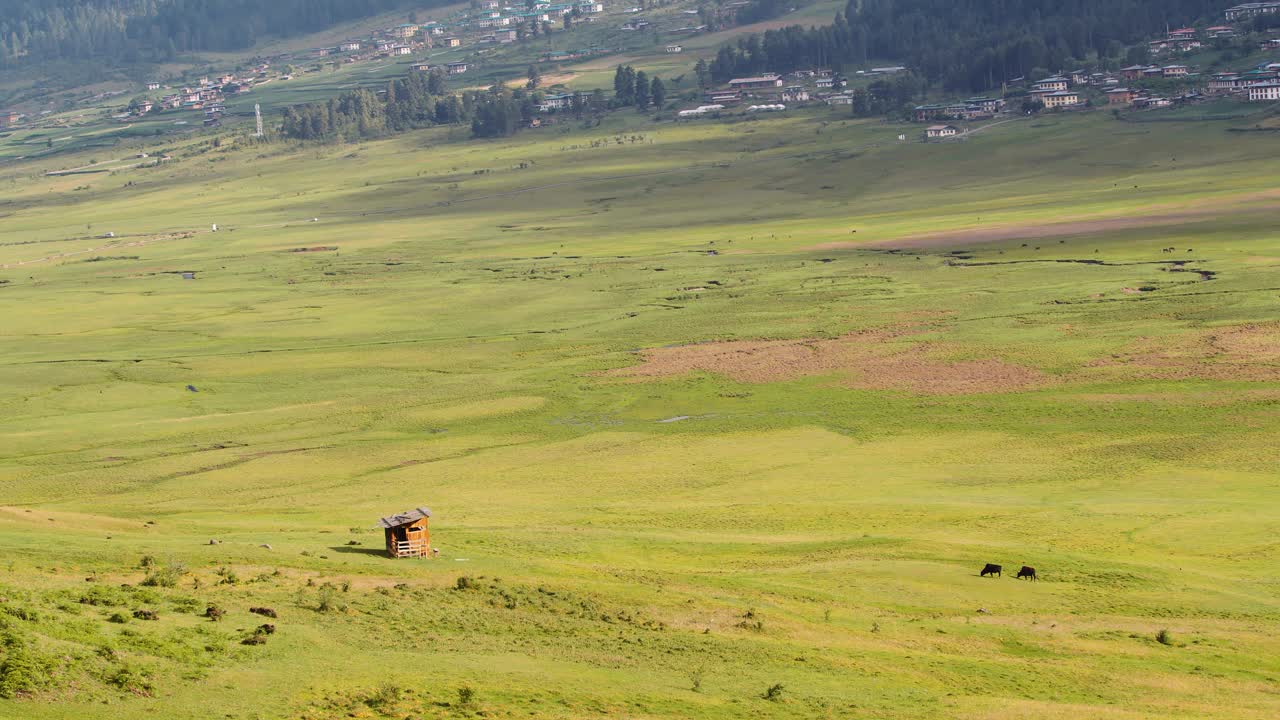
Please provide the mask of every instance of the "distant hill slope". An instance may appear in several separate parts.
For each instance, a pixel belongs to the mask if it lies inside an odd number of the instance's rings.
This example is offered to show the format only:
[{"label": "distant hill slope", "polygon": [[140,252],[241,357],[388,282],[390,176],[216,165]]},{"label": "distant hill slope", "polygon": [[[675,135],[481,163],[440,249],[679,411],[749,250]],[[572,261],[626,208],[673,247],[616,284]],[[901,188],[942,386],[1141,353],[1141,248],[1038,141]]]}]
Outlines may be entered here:
[{"label": "distant hill slope", "polygon": [[248,49],[264,39],[290,37],[319,31],[338,24],[410,6],[421,8],[444,4],[443,0],[19,0],[7,2],[0,18],[0,68],[22,66],[53,60],[89,60],[128,63],[171,60],[179,53],[195,51],[231,51]]}]

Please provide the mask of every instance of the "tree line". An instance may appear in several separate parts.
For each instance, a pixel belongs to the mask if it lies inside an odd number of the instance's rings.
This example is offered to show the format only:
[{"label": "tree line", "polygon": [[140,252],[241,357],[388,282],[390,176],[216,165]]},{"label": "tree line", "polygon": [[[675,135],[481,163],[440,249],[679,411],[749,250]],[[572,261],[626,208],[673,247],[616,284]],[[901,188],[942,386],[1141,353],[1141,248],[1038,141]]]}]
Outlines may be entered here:
[{"label": "tree line", "polygon": [[[437,69],[428,73],[412,72],[406,78],[390,81],[384,91],[378,92],[363,88],[347,92],[327,101],[295,105],[284,109],[282,135],[293,139],[327,141],[352,141],[374,138],[411,129],[442,125],[470,125],[472,135],[479,138],[508,136],[529,125],[543,99],[542,92],[529,88],[512,90],[501,85],[482,90],[453,93],[447,90],[443,73]],[[611,106],[598,89],[592,93],[576,93],[566,111],[576,117],[599,114]]]},{"label": "tree line", "polygon": [[644,71],[637,71],[631,66],[620,65],[616,68],[614,82],[614,107],[634,106],[642,112],[652,107],[659,109],[663,107],[667,94],[665,84],[656,76],[651,79]]},{"label": "tree line", "polygon": [[745,36],[720,48],[709,68],[709,76],[720,83],[732,77],[768,71],[781,72],[823,66],[837,70],[866,65],[870,59],[888,59],[908,65],[925,81],[952,91],[979,92],[1040,70],[1055,70],[1093,59],[1128,60],[1129,46],[1166,30],[1218,17],[1222,5],[1201,0],[852,0],[830,25],[807,28],[793,26]]}]

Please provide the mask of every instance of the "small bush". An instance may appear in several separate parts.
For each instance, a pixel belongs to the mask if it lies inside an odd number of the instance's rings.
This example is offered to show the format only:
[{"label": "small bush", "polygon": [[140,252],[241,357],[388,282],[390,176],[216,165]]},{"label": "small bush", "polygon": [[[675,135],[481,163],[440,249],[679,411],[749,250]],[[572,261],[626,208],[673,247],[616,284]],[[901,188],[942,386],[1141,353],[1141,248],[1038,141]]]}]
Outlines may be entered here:
[{"label": "small bush", "polygon": [[153,621],[158,620],[158,614],[155,610],[145,609],[141,609],[133,611],[133,618],[146,621]]},{"label": "small bush", "polygon": [[473,589],[477,587],[475,580],[468,576],[459,576],[455,582],[455,589],[460,590],[466,590]]},{"label": "small bush", "polygon": [[775,683],[766,690],[762,697],[767,700],[776,702],[781,700],[784,689],[784,685],[780,683]]},{"label": "small bush", "polygon": [[319,587],[317,594],[316,610],[320,612],[331,612],[341,609],[336,600],[336,593],[337,589],[333,584],[326,582]]},{"label": "small bush", "polygon": [[128,616],[118,612],[111,615],[107,620],[107,621],[112,623],[123,624],[128,622]]},{"label": "small bush", "polygon": [[187,574],[187,569],[180,563],[174,563],[168,566],[162,567],[155,565],[154,560],[152,565],[148,566],[148,572],[140,584],[149,587],[160,587],[171,588],[176,587],[181,577]]},{"label": "small bush", "polygon": [[1158,643],[1169,646],[1174,645],[1174,640],[1172,635],[1168,629],[1161,629],[1156,633],[1155,638]]},{"label": "small bush", "polygon": [[458,707],[469,710],[475,708],[477,701],[477,694],[474,688],[465,685],[458,688],[457,692],[458,698]]},{"label": "small bush", "polygon": [[245,638],[241,642],[241,644],[253,646],[265,644],[267,642],[265,634],[255,632],[255,633]]},{"label": "small bush", "polygon": [[274,609],[266,607],[251,607],[249,610],[250,613],[257,614],[266,617],[273,618],[278,618],[278,614]]},{"label": "small bush", "polygon": [[149,697],[154,693],[154,688],[146,671],[127,665],[122,665],[106,677],[107,682],[121,690],[143,696]]},{"label": "small bush", "polygon": [[225,610],[215,605],[209,605],[206,609],[204,616],[215,622],[220,621],[226,614]]},{"label": "small bush", "polygon": [[385,683],[367,697],[364,701],[367,706],[376,711],[380,711],[392,708],[397,703],[404,697],[404,690],[400,687],[392,683]]}]

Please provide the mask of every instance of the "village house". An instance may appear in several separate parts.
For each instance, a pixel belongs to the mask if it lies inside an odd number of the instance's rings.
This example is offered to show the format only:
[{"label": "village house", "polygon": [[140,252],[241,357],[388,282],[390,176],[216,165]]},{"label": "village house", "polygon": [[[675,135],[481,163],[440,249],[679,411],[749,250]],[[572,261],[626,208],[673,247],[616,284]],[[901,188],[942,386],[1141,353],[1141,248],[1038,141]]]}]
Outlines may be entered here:
[{"label": "village house", "polygon": [[959,134],[959,129],[951,125],[935,125],[927,127],[924,134],[927,139],[937,139],[955,136]]},{"label": "village house", "polygon": [[1188,67],[1183,65],[1169,65],[1163,67],[1161,70],[1162,76],[1166,78],[1178,78],[1187,76],[1189,71]]},{"label": "village house", "polygon": [[647,21],[639,20],[626,22],[621,26],[621,30],[626,31],[636,31],[641,30],[649,26],[651,23]]},{"label": "village house", "polygon": [[1236,36],[1235,28],[1231,26],[1212,26],[1205,29],[1205,32],[1208,38],[1212,39],[1227,38],[1232,38]]},{"label": "village house", "polygon": [[824,100],[826,104],[834,106],[840,105],[851,106],[853,101],[852,95],[845,93],[838,93],[827,96]]},{"label": "village house", "polygon": [[1040,91],[1045,91],[1054,92],[1067,90],[1068,82],[1066,78],[1056,76],[1043,79],[1032,84],[1033,89]]},{"label": "village house", "polygon": [[1081,104],[1081,100],[1080,96],[1077,92],[1062,90],[1041,95],[1040,98],[1044,104],[1046,109],[1051,109],[1074,106]]},{"label": "village house", "polygon": [[1133,80],[1142,78],[1149,67],[1145,65],[1133,65],[1123,68],[1119,71],[1125,79]]},{"label": "village house", "polygon": [[497,42],[505,44],[514,42],[518,39],[518,34],[516,30],[500,30],[495,33],[495,39]]},{"label": "village house", "polygon": [[339,44],[339,51],[344,52],[351,52],[358,51],[362,45],[357,41],[346,41]]},{"label": "village house", "polygon": [[394,56],[404,56],[411,55],[413,51],[411,46],[405,45],[396,45],[391,48],[391,54]]},{"label": "village house", "polygon": [[419,31],[419,26],[411,23],[405,23],[397,26],[391,29],[390,34],[394,38],[407,39],[415,37]]},{"label": "village house", "polygon": [[1212,76],[1207,85],[1207,92],[1214,94],[1228,94],[1236,92],[1245,87],[1245,82],[1237,73],[1217,73]]},{"label": "village house", "polygon": [[913,110],[913,119],[917,122],[927,122],[944,118],[945,106],[936,104],[917,105]]},{"label": "village house", "polygon": [[1262,15],[1280,13],[1280,1],[1272,1],[1268,2],[1258,2],[1246,3],[1234,6],[1225,10],[1225,16],[1228,21],[1237,21],[1250,19]]},{"label": "village house", "polygon": [[1072,85],[1082,85],[1087,83],[1089,79],[1089,73],[1083,69],[1078,69],[1066,74]]},{"label": "village house", "polygon": [[664,48],[666,53],[678,53],[682,52],[682,46],[678,45],[668,45]]},{"label": "village house", "polygon": [[562,94],[552,94],[544,96],[542,102],[538,105],[538,109],[544,112],[564,109],[572,106],[574,94],[570,93],[564,93]]},{"label": "village house", "polygon": [[482,0],[479,4],[480,9],[485,10],[497,10],[500,6],[500,2],[497,0]]},{"label": "village house", "polygon": [[579,12],[585,14],[592,14],[601,13],[605,10],[603,4],[599,2],[581,2],[576,6]]},{"label": "village house", "polygon": [[420,507],[415,509],[380,519],[378,524],[384,529],[385,545],[388,555],[393,558],[416,557],[430,557],[431,549],[428,523],[432,513],[428,508]]},{"label": "village house", "polygon": [[379,53],[383,53],[390,52],[393,47],[394,47],[394,43],[385,40],[381,40],[376,43],[375,48]]},{"label": "village house", "polygon": [[411,65],[411,70],[418,72],[429,72],[433,66],[426,62],[418,62]]},{"label": "village house", "polygon": [[451,62],[446,64],[446,69],[448,74],[453,75],[462,74],[468,71],[469,67],[468,63],[459,61],[457,62]]},{"label": "village house", "polygon": [[964,101],[966,106],[977,113],[983,115],[994,115],[1000,112],[1004,109],[1006,102],[1003,98],[975,97]]},{"label": "village house", "polygon": [[815,86],[819,89],[830,89],[834,88],[836,81],[834,77],[822,77],[815,80]]},{"label": "village house", "polygon": [[784,102],[809,102],[810,96],[806,88],[802,86],[788,86],[780,93],[779,98]]},{"label": "village house", "polygon": [[146,86],[147,90],[151,91],[160,90],[160,82],[149,82]]},{"label": "village house", "polygon": [[441,42],[445,48],[451,48],[460,47],[462,43],[461,38],[450,36],[442,39]]},{"label": "village house", "polygon": [[733,105],[741,102],[741,93],[735,90],[722,90],[718,91],[710,91],[704,94],[704,100],[709,103],[724,106]]},{"label": "village house", "polygon": [[1109,105],[1126,105],[1131,104],[1138,92],[1129,88],[1114,88],[1106,91],[1106,97]]},{"label": "village house", "polygon": [[766,74],[761,76],[744,78],[739,78],[731,79],[728,84],[733,90],[747,90],[783,87],[783,80],[778,74]]},{"label": "village house", "polygon": [[1267,102],[1280,101],[1280,82],[1274,81],[1270,81],[1251,85],[1247,88],[1247,97],[1250,102]]}]

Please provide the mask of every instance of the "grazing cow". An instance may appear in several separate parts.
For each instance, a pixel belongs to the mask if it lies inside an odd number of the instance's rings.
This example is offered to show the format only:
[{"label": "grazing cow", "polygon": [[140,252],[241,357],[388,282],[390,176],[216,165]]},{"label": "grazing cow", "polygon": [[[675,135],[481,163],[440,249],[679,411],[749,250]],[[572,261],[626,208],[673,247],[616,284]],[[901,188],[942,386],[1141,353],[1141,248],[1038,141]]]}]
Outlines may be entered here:
[{"label": "grazing cow", "polygon": [[980,576],[1002,576],[1002,566],[995,564],[987,563],[980,573]]},{"label": "grazing cow", "polygon": [[1023,565],[1016,576],[1019,579],[1028,578],[1033,581],[1037,580],[1037,576],[1035,568]]}]

